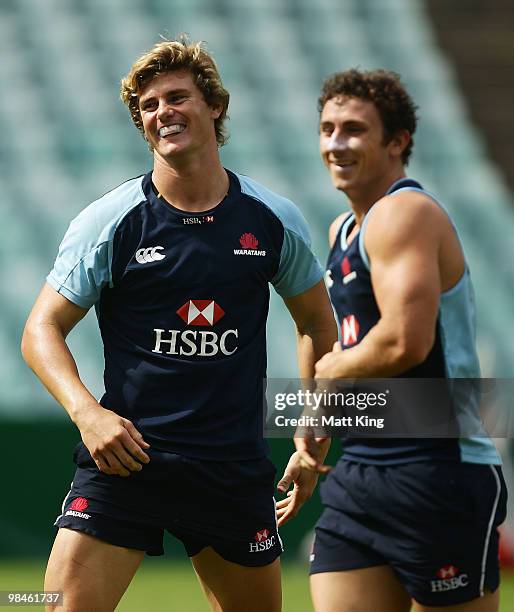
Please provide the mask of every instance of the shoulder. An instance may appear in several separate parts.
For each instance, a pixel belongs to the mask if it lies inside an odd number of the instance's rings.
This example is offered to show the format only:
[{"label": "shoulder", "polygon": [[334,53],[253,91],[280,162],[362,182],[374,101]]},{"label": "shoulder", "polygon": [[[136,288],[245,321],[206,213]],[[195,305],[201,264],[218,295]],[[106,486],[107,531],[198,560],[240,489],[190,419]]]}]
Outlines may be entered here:
[{"label": "shoulder", "polygon": [[335,240],[340,229],[345,220],[349,217],[351,213],[350,211],[346,211],[335,218],[330,225],[328,233],[328,240],[330,249],[334,244]]},{"label": "shoulder", "polygon": [[141,202],[146,200],[141,186],[142,176],[128,181],[107,193],[84,209],[72,220],[60,245],[58,258],[67,260],[69,265],[74,265],[90,253],[96,252],[113,242],[118,224]]},{"label": "shoulder", "polygon": [[277,217],[286,230],[292,231],[300,236],[305,240],[310,241],[308,227],[304,217],[296,204],[289,199],[273,191],[247,176],[235,173],[241,185],[241,193],[251,197],[265,206]]},{"label": "shoulder", "polygon": [[78,228],[88,229],[97,233],[100,240],[104,240],[108,237],[104,233],[110,234],[115,229],[122,218],[135,207],[140,203],[146,199],[142,187],[142,177],[138,177],[125,182],[108,192],[98,199],[94,201],[81,211],[77,217],[71,223],[70,228],[74,226]]},{"label": "shoulder", "polygon": [[103,287],[112,281],[111,263],[112,259],[112,244],[117,227],[126,214],[145,199],[141,186],[142,178],[132,179],[109,192],[85,208],[71,223],[60,245],[58,254],[52,270],[47,278],[48,283],[56,290],[78,306],[88,308],[98,300]]},{"label": "shoulder", "polygon": [[447,213],[432,197],[424,192],[412,190],[405,190],[385,196],[376,203],[368,213],[366,220],[366,247],[375,241],[384,246],[388,244],[396,245],[400,242],[404,243],[410,239],[418,239],[421,235],[432,240],[437,238],[451,223]]}]

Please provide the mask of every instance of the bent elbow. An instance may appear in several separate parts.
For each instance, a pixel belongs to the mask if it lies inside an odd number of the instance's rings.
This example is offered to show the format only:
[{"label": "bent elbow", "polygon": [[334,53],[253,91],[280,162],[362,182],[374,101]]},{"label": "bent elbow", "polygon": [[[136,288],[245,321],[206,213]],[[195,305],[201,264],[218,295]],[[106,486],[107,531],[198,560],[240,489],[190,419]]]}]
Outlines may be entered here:
[{"label": "bent elbow", "polygon": [[397,355],[397,359],[396,359],[398,367],[401,371],[406,371],[419,365],[426,360],[432,348],[434,342],[434,338],[430,339],[415,338],[408,341],[401,342],[396,346]]},{"label": "bent elbow", "polygon": [[31,332],[28,322],[24,329],[21,340],[20,348],[22,356],[24,360],[27,364],[29,363],[30,355],[31,336]]},{"label": "bent elbow", "polygon": [[22,357],[28,366],[32,369],[32,364],[34,353],[38,344],[38,337],[39,331],[38,326],[33,323],[35,322],[29,319],[26,324],[22,335],[20,347]]}]

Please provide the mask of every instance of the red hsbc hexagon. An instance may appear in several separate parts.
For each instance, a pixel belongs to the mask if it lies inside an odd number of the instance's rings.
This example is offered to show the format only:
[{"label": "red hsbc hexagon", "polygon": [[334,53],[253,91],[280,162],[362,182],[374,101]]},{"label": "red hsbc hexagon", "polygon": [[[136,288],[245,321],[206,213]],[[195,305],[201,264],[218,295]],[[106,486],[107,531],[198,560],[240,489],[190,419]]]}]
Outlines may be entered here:
[{"label": "red hsbc hexagon", "polygon": [[269,536],[269,530],[265,529],[256,532],[255,536],[255,540],[259,542],[265,540],[267,540]]},{"label": "red hsbc hexagon", "polygon": [[458,568],[450,564],[441,568],[436,574],[440,579],[446,579],[455,577],[459,572]]},{"label": "red hsbc hexagon", "polygon": [[218,322],[225,314],[225,311],[213,300],[190,300],[177,310],[176,312],[186,324],[193,326],[212,326]]},{"label": "red hsbc hexagon", "polygon": [[341,326],[342,342],[343,346],[350,346],[357,343],[360,327],[359,323],[355,315],[347,315],[342,321]]}]

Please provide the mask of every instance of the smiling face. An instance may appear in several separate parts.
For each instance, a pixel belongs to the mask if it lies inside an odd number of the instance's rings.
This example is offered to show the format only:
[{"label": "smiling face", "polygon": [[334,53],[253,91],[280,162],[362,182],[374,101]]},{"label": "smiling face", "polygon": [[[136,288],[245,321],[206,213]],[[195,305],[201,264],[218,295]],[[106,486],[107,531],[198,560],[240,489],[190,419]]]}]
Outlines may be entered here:
[{"label": "smiling face", "polygon": [[323,160],[330,173],[334,187],[346,193],[351,198],[379,198],[375,194],[398,177],[398,173],[403,173],[403,165],[401,159],[401,153],[405,145],[403,134],[400,138],[393,137],[389,142],[385,141],[382,120],[373,102],[354,97],[338,96],[327,101],[322,110],[320,118],[320,152]]},{"label": "smiling face", "polygon": [[214,120],[220,116],[221,110],[209,107],[199,89],[193,81],[191,73],[187,70],[178,70],[163,73],[153,78],[142,90],[139,99],[139,107],[145,136],[155,156],[170,162],[191,154],[197,154],[206,149],[217,150],[217,146]]}]

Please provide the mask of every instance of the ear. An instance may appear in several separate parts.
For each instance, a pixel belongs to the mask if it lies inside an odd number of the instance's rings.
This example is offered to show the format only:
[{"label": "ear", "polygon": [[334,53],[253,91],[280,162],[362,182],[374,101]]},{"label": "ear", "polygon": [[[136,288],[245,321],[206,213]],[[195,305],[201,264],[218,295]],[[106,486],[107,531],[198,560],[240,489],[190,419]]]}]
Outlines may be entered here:
[{"label": "ear", "polygon": [[214,120],[218,119],[222,113],[223,108],[221,106],[217,107],[212,107],[211,110],[211,118]]},{"label": "ear", "polygon": [[389,143],[389,149],[392,155],[396,157],[400,157],[405,149],[408,145],[411,140],[411,134],[406,130],[399,130],[393,137]]}]

